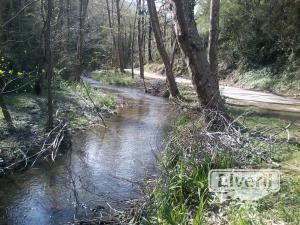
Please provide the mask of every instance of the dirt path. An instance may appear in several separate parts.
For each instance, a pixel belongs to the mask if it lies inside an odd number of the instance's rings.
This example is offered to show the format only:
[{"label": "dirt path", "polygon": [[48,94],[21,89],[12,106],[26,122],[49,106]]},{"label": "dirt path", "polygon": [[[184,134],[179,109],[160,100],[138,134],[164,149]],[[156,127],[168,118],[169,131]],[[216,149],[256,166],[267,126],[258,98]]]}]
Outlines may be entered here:
[{"label": "dirt path", "polygon": [[[224,96],[229,104],[260,107],[259,108],[271,110],[291,112],[300,112],[300,101],[289,97],[284,97],[270,93],[268,93],[257,91],[248,90],[240,88],[227,86],[221,86],[220,88],[222,96]],[[145,77],[153,79],[159,79],[166,80],[165,76],[160,75],[160,74],[145,72]],[[182,84],[192,86],[191,80],[183,78],[176,78],[176,82]],[[135,75],[139,75],[139,70],[134,70]],[[132,70],[125,70],[129,72]]]}]

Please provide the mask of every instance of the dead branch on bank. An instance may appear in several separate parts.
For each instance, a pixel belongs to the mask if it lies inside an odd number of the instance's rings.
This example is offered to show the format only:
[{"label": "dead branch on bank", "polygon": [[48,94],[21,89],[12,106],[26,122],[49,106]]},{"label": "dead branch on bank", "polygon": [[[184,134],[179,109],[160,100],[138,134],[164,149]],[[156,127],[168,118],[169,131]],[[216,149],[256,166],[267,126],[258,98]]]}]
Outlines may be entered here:
[{"label": "dead branch on bank", "polygon": [[[272,126],[258,128],[254,130],[243,125],[239,122],[251,112],[247,112],[239,116],[234,120],[226,118],[223,114],[216,111],[208,110],[204,110],[200,118],[192,122],[179,133],[173,133],[171,136],[170,144],[169,148],[180,149],[180,152],[173,151],[174,155],[182,154],[186,157],[194,157],[200,164],[203,159],[211,158],[216,155],[225,153],[230,155],[238,165],[243,166],[249,165],[252,162],[259,160],[271,164],[276,164],[273,159],[272,155],[277,151],[289,151],[287,143],[290,141],[290,134],[289,129],[292,123],[285,127]],[[216,121],[220,129],[216,129],[215,123]],[[205,120],[209,117],[211,121]],[[210,128],[214,125],[214,129]]]},{"label": "dead branch on bank", "polygon": [[[18,149],[21,153],[22,157],[21,159],[15,162],[9,164],[2,167],[0,167],[0,172],[4,174],[7,171],[11,170],[20,166],[20,165],[24,165],[19,169],[24,169],[28,167],[29,166],[33,166],[37,161],[43,157],[45,159],[49,158],[53,161],[55,161],[56,157],[57,157],[58,151],[65,137],[65,135],[67,124],[66,122],[61,120],[62,121],[58,121],[57,125],[42,137],[43,141],[41,147],[38,151],[34,151],[34,153],[29,149],[32,148],[37,148],[33,143],[37,144],[41,142],[40,140],[35,140],[29,148],[25,151]],[[39,138],[36,139],[40,139],[40,136]]]}]

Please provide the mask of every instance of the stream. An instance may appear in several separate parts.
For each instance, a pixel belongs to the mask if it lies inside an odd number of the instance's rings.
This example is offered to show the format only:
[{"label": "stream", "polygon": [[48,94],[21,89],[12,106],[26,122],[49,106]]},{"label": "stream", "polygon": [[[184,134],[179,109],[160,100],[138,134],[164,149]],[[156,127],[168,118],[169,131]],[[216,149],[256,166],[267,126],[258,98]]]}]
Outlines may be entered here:
[{"label": "stream", "polygon": [[[103,88],[117,95],[124,102],[124,106],[118,109],[118,114],[107,120],[108,130],[100,127],[77,133],[72,137],[72,151],[60,157],[55,163],[41,162],[25,172],[15,174],[6,178],[0,179],[0,225],[53,225],[64,224],[73,220],[75,215],[78,218],[87,218],[98,215],[103,210],[108,210],[112,207],[120,210],[126,206],[126,200],[134,199],[140,196],[141,192],[138,183],[155,175],[157,164],[155,156],[163,143],[163,139],[168,122],[174,111],[170,104],[164,99],[147,95],[141,91],[135,89],[104,86],[88,78],[84,78],[91,86]],[[77,202],[79,206],[75,207]]]},{"label": "stream", "polygon": [[[66,155],[62,155],[55,163],[43,162],[38,163],[32,168],[20,173],[16,173],[8,177],[0,179],[0,225],[58,225],[73,221],[74,217],[84,219],[99,216],[102,211],[107,211],[111,208],[121,210],[128,206],[125,201],[138,198],[141,194],[139,183],[145,179],[155,176],[157,165],[156,155],[163,145],[163,141],[170,119],[176,115],[175,109],[165,99],[144,94],[142,90],[104,85],[89,78],[83,78],[84,82],[94,87],[102,88],[106,91],[118,96],[123,105],[118,108],[117,114],[106,120],[109,129],[98,127],[79,132],[73,135],[72,142],[72,150],[68,151]],[[287,117],[294,120],[299,120],[299,114],[292,111],[290,116],[286,111],[281,114],[276,113],[278,117]],[[268,107],[265,113],[270,114]]]}]

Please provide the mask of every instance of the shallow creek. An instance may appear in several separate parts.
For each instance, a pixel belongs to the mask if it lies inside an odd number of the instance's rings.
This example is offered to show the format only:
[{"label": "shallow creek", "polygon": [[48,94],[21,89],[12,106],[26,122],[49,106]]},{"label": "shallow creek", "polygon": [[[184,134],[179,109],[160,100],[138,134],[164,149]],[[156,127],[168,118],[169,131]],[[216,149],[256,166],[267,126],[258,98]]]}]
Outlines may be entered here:
[{"label": "shallow creek", "polygon": [[[111,207],[121,210],[125,205],[124,200],[137,198],[140,194],[138,182],[155,175],[157,164],[155,156],[162,145],[166,127],[170,118],[175,113],[167,101],[161,98],[149,96],[138,90],[126,88],[119,88],[104,86],[87,78],[85,81],[96,87],[100,87],[119,96],[125,106],[118,108],[118,114],[107,120],[108,129],[96,128],[74,134],[72,142],[72,150],[62,156],[54,163],[42,162],[27,171],[13,175],[8,178],[0,179],[0,224],[15,225],[57,225],[72,221],[75,215],[80,218],[96,215],[102,210],[107,210]],[[79,207],[75,207],[77,201]]]}]

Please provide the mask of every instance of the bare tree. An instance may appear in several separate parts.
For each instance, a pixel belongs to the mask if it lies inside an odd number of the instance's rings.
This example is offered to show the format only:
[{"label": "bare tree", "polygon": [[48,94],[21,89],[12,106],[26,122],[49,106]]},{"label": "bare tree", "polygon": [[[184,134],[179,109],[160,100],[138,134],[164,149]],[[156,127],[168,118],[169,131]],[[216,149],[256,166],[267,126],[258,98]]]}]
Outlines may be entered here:
[{"label": "bare tree", "polygon": [[192,80],[197,93],[198,99],[203,108],[217,110],[222,112],[225,110],[223,101],[220,94],[218,78],[213,74],[211,72],[208,60],[207,59],[206,50],[204,46],[203,41],[198,32],[194,16],[195,0],[171,0],[171,7],[174,17],[175,29],[178,42],[181,49],[184,54],[187,64],[192,75]]},{"label": "bare tree", "polygon": [[179,93],[175,80],[171,63],[170,59],[163,43],[163,40],[159,24],[159,21],[155,4],[154,0],[147,0],[151,23],[156,41],[157,47],[165,66],[166,73],[170,94],[174,97],[179,95]]},{"label": "bare tree", "polygon": [[219,28],[219,18],[220,4],[220,0],[211,0],[210,11],[210,28],[209,35],[208,54],[208,58],[210,65],[211,72],[214,76],[218,77],[218,48]]}]

